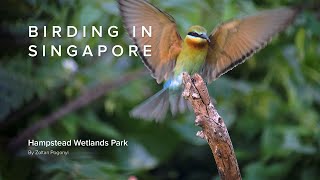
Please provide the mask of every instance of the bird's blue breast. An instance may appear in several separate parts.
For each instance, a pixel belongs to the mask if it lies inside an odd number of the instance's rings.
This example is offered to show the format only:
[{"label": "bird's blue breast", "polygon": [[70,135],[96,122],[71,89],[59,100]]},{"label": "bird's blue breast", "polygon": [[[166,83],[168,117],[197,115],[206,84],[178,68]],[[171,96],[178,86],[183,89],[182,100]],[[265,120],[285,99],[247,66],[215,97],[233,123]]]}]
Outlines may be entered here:
[{"label": "bird's blue breast", "polygon": [[180,75],[176,76],[174,76],[166,81],[163,87],[165,88],[169,88],[171,90],[176,90],[180,88],[181,88],[182,82],[182,72]]}]

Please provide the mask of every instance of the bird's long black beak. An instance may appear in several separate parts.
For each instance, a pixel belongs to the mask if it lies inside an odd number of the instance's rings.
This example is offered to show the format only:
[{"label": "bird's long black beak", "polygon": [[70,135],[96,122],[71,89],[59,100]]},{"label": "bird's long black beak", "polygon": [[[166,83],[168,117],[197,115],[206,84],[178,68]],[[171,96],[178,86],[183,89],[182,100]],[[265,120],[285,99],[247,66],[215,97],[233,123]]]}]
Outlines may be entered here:
[{"label": "bird's long black beak", "polygon": [[206,39],[210,44],[210,38],[205,34],[201,34],[201,38]]}]

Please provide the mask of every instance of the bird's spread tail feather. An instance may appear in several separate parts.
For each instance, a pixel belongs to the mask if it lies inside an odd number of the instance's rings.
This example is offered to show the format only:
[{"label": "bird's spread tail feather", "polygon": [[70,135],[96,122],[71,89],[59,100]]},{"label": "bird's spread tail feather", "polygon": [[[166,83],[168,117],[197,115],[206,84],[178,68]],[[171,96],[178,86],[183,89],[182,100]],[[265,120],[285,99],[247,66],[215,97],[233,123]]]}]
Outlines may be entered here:
[{"label": "bird's spread tail feather", "polygon": [[169,97],[169,88],[165,88],[160,91],[145,101],[141,104],[135,107],[130,113],[132,117],[141,119],[161,121],[165,118],[170,104],[170,108],[173,115],[177,115],[176,114],[185,112],[187,108],[191,109],[188,103],[182,96],[180,92],[171,92]]},{"label": "bird's spread tail feather", "polygon": [[157,121],[163,120],[165,117],[169,107],[169,91],[166,87],[160,91],[133,109],[130,113],[131,116],[137,118],[149,120],[153,119]]}]

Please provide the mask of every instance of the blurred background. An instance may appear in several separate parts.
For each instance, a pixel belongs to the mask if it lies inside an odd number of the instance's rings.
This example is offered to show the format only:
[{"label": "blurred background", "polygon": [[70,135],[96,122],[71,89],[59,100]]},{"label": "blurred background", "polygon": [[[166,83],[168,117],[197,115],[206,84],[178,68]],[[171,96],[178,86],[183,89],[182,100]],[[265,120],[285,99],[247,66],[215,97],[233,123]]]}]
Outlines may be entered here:
[{"label": "blurred background", "polygon": [[[128,57],[128,45],[132,43],[122,26],[115,0],[20,0],[2,1],[0,9],[1,16],[0,33],[0,145],[0,179],[137,179],[218,179],[217,169],[209,147],[205,141],[195,136],[199,128],[194,125],[194,114],[190,112],[174,117],[169,114],[163,124],[129,118],[128,112],[135,106],[162,88],[150,77],[139,57]],[[195,24],[204,25],[209,31],[224,20],[258,12],[262,9],[268,9],[283,6],[306,6],[293,24],[277,37],[266,47],[245,63],[232,70],[208,86],[211,95],[217,102],[216,107],[226,121],[242,174],[244,179],[318,179],[320,175],[320,28],[320,3],[316,0],[248,0],[244,1],[228,0],[169,0],[157,1],[151,2],[170,14],[176,19],[182,38],[189,26]],[[67,150],[71,153],[66,156],[27,156],[27,139],[48,140],[90,139],[95,140],[125,139],[129,141],[129,147],[65,147],[49,148],[59,150]],[[104,35],[104,38],[49,38],[28,38],[28,25],[37,25],[38,27],[58,25],[64,27],[70,24],[77,27],[88,26],[108,26],[115,25],[119,27],[119,35],[116,39]],[[62,56],[30,58],[28,48],[29,44],[44,45],[62,45],[62,50],[72,44],[77,45],[80,55],[85,45],[89,45],[93,50],[102,43],[110,47],[118,44],[124,47],[124,56],[117,58],[109,52],[100,57],[83,57],[79,55],[73,58],[68,57],[64,50]]]}]

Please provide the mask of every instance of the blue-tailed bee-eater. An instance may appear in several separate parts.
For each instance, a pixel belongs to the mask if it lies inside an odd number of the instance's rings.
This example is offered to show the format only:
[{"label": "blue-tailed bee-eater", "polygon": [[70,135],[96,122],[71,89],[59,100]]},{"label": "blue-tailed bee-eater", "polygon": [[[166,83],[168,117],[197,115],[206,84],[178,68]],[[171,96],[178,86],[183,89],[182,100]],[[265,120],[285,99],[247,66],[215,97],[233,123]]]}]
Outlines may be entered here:
[{"label": "blue-tailed bee-eater", "polygon": [[[163,89],[138,106],[133,109],[130,114],[134,117],[144,119],[151,119],[160,120],[164,118],[170,105],[172,114],[185,111],[187,104],[186,100],[181,96],[182,86],[182,73],[186,72],[190,74],[199,73],[208,83],[216,79],[247,59],[267,44],[273,36],[287,27],[293,20],[296,14],[296,10],[289,8],[281,8],[263,11],[256,15],[242,18],[225,22],[216,27],[209,35],[206,29],[198,25],[193,26],[188,29],[187,34],[183,40],[177,30],[177,26],[173,17],[144,0],[117,0],[124,25],[129,35],[138,47],[139,54],[144,63],[158,83],[165,81]],[[149,27],[152,26],[152,37],[142,35],[142,27]],[[151,56],[144,56],[144,45],[151,45]]]}]

